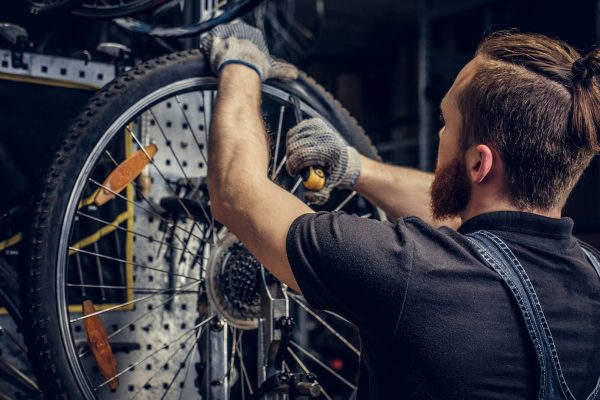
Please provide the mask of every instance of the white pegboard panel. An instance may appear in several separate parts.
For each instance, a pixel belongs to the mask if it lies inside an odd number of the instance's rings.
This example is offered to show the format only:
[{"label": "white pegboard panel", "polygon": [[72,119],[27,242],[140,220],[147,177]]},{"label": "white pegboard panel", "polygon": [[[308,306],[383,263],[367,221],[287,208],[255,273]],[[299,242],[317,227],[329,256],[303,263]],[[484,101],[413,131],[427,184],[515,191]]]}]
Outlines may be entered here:
[{"label": "white pegboard panel", "polygon": [[[195,383],[196,375],[195,364],[199,362],[199,349],[194,349],[186,362],[185,357],[194,345],[194,338],[188,335],[180,341],[175,340],[194,326],[199,316],[198,296],[200,288],[197,284],[188,293],[176,296],[165,304],[169,295],[161,295],[136,303],[132,310],[104,313],[101,317],[109,336],[118,331],[111,339],[112,344],[123,344],[133,347],[129,352],[119,352],[119,371],[138,362],[167,343],[173,343],[168,349],[160,351],[134,368],[133,373],[126,373],[119,377],[119,388],[112,394],[106,385],[98,391],[100,397],[116,398],[155,399],[161,398],[177,370],[182,367],[166,397],[170,399],[192,399],[200,397]],[[210,123],[208,117],[214,96],[214,92],[193,92],[173,97],[155,105],[133,123],[132,130],[143,144],[155,143],[159,149],[154,158],[155,166],[149,165],[148,171],[153,181],[149,199],[158,205],[163,198],[173,196],[159,170],[167,180],[173,182],[186,176],[192,179],[206,177],[206,166],[205,162],[207,133],[204,128]],[[169,282],[169,274],[141,267],[139,265],[170,271],[200,279],[206,261],[201,259],[194,263],[191,254],[196,254],[201,245],[197,237],[203,237],[205,226],[183,217],[177,221],[181,229],[175,231],[181,240],[186,243],[187,255],[181,258],[183,244],[179,241],[174,241],[177,248],[170,256],[177,263],[171,263],[167,254],[168,245],[159,245],[168,235],[157,216],[145,211],[142,207],[149,208],[143,200],[136,199],[140,207],[135,207],[134,230],[155,238],[151,241],[138,236],[134,237],[134,286],[152,288],[184,287],[192,282],[181,276],[175,277],[173,282]],[[104,381],[90,355],[82,358],[85,370],[91,371],[92,384],[96,385]],[[86,344],[85,331],[79,321],[73,327],[75,342]],[[188,239],[186,231],[192,231],[195,235]],[[134,139],[133,152],[139,148]],[[136,293],[135,298],[143,296]],[[74,312],[72,316],[82,315]]]},{"label": "white pegboard panel", "polygon": [[115,76],[116,70],[113,64],[55,56],[25,52],[23,54],[23,68],[15,68],[12,62],[12,54],[10,50],[4,49],[0,49],[0,73],[25,77],[47,79],[59,82],[66,82],[79,84],[95,88],[100,88],[112,80]]}]

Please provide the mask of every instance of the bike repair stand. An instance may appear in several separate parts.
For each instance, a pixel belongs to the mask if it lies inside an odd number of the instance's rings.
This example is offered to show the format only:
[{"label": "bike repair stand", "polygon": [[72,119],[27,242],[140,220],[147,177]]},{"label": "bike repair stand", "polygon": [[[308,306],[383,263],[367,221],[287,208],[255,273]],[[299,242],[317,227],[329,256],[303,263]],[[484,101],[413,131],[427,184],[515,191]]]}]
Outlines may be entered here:
[{"label": "bike repair stand", "polygon": [[258,390],[253,399],[260,400],[286,400],[306,398],[317,398],[321,392],[321,388],[313,373],[293,373],[285,368],[284,360],[291,336],[294,321],[289,315],[289,300],[281,283],[274,281],[271,285],[267,281],[264,269],[262,271],[261,299],[263,314],[259,320],[258,329]]}]

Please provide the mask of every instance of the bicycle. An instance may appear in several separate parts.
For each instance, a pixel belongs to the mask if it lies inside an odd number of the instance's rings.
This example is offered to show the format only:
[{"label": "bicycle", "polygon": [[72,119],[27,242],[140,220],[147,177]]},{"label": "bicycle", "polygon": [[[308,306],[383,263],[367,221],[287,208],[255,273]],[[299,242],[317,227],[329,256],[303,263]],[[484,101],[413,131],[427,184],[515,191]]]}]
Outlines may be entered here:
[{"label": "bicycle", "polygon": [[169,0],[27,0],[23,3],[28,7],[30,14],[49,14],[69,11],[82,16],[101,18],[115,17],[143,12],[158,6]]},{"label": "bicycle", "polygon": [[[66,132],[47,174],[35,210],[31,241],[25,316],[28,346],[43,392],[51,398],[190,398],[200,393],[203,399],[276,399],[306,397],[332,399],[326,386],[338,381],[337,394],[348,395],[356,388],[351,376],[344,377],[308,350],[307,317],[315,320],[356,358],[356,337],[347,340],[339,331],[356,333],[340,318],[311,310],[302,300],[271,277],[234,236],[212,218],[205,184],[208,129],[216,92],[216,81],[199,49],[157,57],[125,72],[95,95]],[[302,198],[302,179],[288,176],[285,169],[285,131],[301,119],[318,116],[327,121],[353,146],[368,157],[377,158],[376,150],[355,120],[331,95],[303,73],[294,83],[266,82],[263,86],[263,114],[271,136],[271,179]],[[362,216],[384,218],[382,212],[355,193],[337,191],[322,209],[352,211]],[[314,375],[306,365],[310,364],[332,375]],[[247,363],[248,356],[258,359],[257,365]],[[301,329],[294,329],[294,315]]]}]

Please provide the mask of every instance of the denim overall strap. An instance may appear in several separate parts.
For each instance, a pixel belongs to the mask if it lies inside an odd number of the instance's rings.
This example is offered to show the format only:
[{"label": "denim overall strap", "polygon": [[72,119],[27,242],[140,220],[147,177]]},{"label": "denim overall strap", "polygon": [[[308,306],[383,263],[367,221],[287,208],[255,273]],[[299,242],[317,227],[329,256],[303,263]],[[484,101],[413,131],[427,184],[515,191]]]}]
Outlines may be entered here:
[{"label": "denim overall strap", "polygon": [[590,251],[582,247],[581,248],[586,255],[588,259],[593,266],[597,273],[600,279],[600,262],[597,258],[597,257],[593,255]]},{"label": "denim overall strap", "polygon": [[[581,248],[596,271],[600,279],[600,262],[596,256],[582,246]],[[600,400],[600,378],[599,378],[595,387],[592,393],[588,396],[587,400]]]},{"label": "denim overall strap", "polygon": [[540,369],[540,378],[538,400],[575,400],[567,385],[562,373],[555,346],[551,334],[536,293],[530,280],[522,266],[512,252],[500,238],[487,231],[480,231],[466,235],[490,267],[499,274],[512,293],[519,307],[538,358]]}]

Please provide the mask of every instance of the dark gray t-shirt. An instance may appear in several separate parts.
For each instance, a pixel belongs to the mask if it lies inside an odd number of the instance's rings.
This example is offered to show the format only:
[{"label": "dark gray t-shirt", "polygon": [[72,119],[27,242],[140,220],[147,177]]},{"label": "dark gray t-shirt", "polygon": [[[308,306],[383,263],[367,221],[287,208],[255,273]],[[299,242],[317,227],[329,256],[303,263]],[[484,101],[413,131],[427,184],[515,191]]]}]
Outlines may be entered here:
[{"label": "dark gray t-shirt", "polygon": [[505,241],[522,264],[532,281],[554,336],[566,381],[577,398],[583,398],[592,391],[600,375],[600,280],[572,235],[572,219],[555,219],[519,212],[497,212],[480,215],[464,223],[457,232],[448,228],[435,229],[416,217],[399,219],[396,223],[376,221],[342,213],[321,212],[301,216],[291,225],[287,238],[287,253],[296,279],[308,303],[315,308],[334,311],[357,325],[360,329],[362,353],[358,399],[535,399],[538,393],[539,371],[537,359],[523,321],[509,292],[498,275],[486,266],[464,234],[483,229],[489,230]]}]

